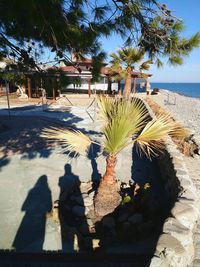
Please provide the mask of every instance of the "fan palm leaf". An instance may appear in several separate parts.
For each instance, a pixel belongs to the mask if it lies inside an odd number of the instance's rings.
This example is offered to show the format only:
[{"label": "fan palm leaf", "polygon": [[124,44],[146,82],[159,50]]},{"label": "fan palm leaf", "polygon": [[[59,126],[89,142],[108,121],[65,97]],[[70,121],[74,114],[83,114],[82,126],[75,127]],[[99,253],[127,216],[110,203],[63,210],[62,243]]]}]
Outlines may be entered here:
[{"label": "fan palm leaf", "polygon": [[169,115],[162,115],[158,117],[147,123],[143,130],[141,132],[134,141],[138,145],[139,149],[143,152],[149,157],[152,155],[156,155],[158,153],[155,151],[161,151],[159,150],[163,149],[164,144],[164,140],[168,135],[179,136],[183,136],[185,133],[185,129],[178,124],[174,123]]},{"label": "fan palm leaf", "polygon": [[92,142],[92,141],[88,136],[77,130],[68,130],[60,128],[47,128],[43,130],[41,135],[40,136],[47,139],[51,142],[52,141],[57,141],[60,146],[61,144],[61,148],[64,147],[63,150],[65,150],[69,152],[69,153],[74,152],[77,154],[83,154],[88,151],[89,148]]},{"label": "fan palm leaf", "polygon": [[114,100],[110,98],[109,103],[111,103],[112,108],[111,109],[106,98],[101,98],[100,100],[101,104],[100,109],[102,114],[105,121],[105,125],[103,131],[105,137],[104,144],[106,152],[113,154],[117,154],[124,148],[130,144],[132,136],[138,134],[144,127],[147,122],[148,118],[148,113],[145,106],[140,100],[136,98],[132,100],[122,99],[118,99]]},{"label": "fan palm leaf", "polygon": [[146,71],[150,69],[150,65],[154,63],[153,62],[152,60],[148,60],[146,61],[145,61],[141,64],[139,68],[140,70],[141,71],[146,70]]}]

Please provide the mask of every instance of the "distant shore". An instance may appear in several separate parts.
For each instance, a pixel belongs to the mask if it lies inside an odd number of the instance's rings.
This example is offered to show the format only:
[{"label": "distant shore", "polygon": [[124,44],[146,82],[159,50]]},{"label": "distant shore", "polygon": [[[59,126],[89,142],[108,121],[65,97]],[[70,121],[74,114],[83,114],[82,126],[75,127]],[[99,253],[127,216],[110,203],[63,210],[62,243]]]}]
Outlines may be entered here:
[{"label": "distant shore", "polygon": [[159,91],[161,92],[157,95],[151,95],[150,97],[167,111],[176,119],[180,122],[181,122],[192,131],[195,135],[200,135],[200,98],[196,98],[182,95],[165,89]]}]

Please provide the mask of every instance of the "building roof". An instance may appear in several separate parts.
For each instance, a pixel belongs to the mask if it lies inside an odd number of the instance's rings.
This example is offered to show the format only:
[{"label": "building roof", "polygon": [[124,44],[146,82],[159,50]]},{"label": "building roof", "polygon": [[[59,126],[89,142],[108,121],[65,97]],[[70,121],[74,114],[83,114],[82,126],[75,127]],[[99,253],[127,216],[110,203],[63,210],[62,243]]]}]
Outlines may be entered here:
[{"label": "building roof", "polygon": [[[74,73],[75,74],[80,73],[80,74],[87,71],[87,72],[91,72],[92,68],[92,60],[90,59],[85,59],[84,63],[83,61],[79,63],[76,61],[76,65],[78,63],[78,66],[73,65],[69,65],[60,67],[59,68],[63,71],[70,74]],[[102,75],[109,76],[110,76],[110,68],[105,66],[108,64],[104,64],[100,71]],[[142,76],[140,72],[137,72],[133,71],[132,74],[132,78],[142,78]],[[145,74],[149,77],[151,77],[153,75],[151,74]]]}]

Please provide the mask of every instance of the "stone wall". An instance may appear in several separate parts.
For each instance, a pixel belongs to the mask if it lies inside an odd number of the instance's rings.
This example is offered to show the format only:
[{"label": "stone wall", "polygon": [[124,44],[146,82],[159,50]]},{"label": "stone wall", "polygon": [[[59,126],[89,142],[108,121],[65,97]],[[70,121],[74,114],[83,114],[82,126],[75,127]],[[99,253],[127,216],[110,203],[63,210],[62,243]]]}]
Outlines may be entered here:
[{"label": "stone wall", "polygon": [[[188,171],[185,165],[182,155],[176,147],[170,137],[166,141],[166,150],[158,158],[164,187],[168,195],[171,206],[171,215],[165,221],[163,225],[163,232],[160,236],[157,243],[155,254],[151,262],[150,267],[191,267],[194,256],[194,248],[193,235],[196,228],[199,215],[198,202],[198,197],[197,192],[192,180],[189,176]],[[155,117],[148,105],[146,105],[150,113],[151,117]]]}]

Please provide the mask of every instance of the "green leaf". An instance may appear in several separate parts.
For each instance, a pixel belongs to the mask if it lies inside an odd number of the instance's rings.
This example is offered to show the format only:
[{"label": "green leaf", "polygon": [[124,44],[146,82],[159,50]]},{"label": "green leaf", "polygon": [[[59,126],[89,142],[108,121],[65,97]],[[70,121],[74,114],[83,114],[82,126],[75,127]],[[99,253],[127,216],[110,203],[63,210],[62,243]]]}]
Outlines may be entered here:
[{"label": "green leaf", "polygon": [[128,195],[126,196],[122,199],[122,205],[124,205],[132,201],[132,198]]}]

